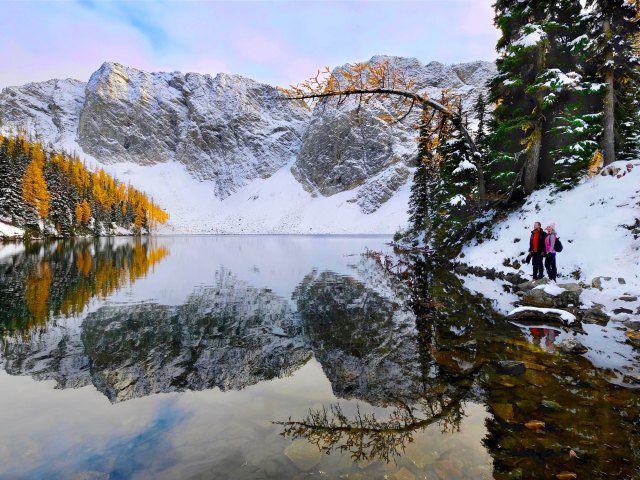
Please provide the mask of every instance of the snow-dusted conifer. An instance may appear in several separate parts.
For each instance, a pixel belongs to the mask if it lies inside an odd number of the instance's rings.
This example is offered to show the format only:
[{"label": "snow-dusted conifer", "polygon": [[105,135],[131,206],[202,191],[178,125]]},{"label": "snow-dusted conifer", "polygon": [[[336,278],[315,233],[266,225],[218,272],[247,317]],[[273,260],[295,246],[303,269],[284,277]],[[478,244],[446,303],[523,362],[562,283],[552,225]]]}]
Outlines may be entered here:
[{"label": "snow-dusted conifer", "polygon": [[601,133],[600,120],[601,116],[598,106],[603,84],[594,81],[588,70],[589,48],[591,42],[587,34],[588,25],[581,13],[581,6],[576,2],[551,4],[548,10],[548,36],[550,41],[549,62],[551,67],[540,74],[535,87],[545,93],[545,115],[546,119],[541,164],[539,170],[539,180],[543,182],[551,181],[561,188],[571,187],[586,172],[598,149],[598,142]]},{"label": "snow-dusted conifer", "polygon": [[[576,116],[590,114],[589,109],[571,107],[570,96],[577,91],[592,93],[584,84],[573,50],[582,33],[583,23],[575,21],[580,18],[581,6],[579,0],[498,0],[495,5],[496,11],[495,22],[503,33],[497,45],[500,56],[497,62],[498,74],[491,83],[490,98],[497,104],[492,125],[491,143],[494,152],[490,166],[495,188],[502,191],[513,181],[520,180],[525,192],[530,194],[540,182],[552,180],[558,175],[563,176],[562,169],[555,169],[555,159],[567,150],[577,152],[575,145],[584,140],[567,135],[567,127],[579,122]],[[555,116],[561,116],[566,123],[564,130],[562,123],[554,125]],[[580,158],[588,160],[592,152],[584,152]],[[583,129],[576,127],[572,133],[586,133]]]},{"label": "snow-dusted conifer", "polygon": [[[415,171],[411,187],[408,207],[410,231],[410,236],[418,243],[428,244],[430,234],[432,230],[432,221],[440,199],[440,181],[437,160],[435,153],[435,143],[424,121],[420,129],[418,152]],[[427,117],[428,113],[425,106],[423,110],[423,116]]]},{"label": "snow-dusted conifer", "polygon": [[474,104],[473,111],[477,124],[475,138],[475,143],[480,154],[485,158],[487,151],[487,102],[484,95],[480,92]]},{"label": "snow-dusted conifer", "polygon": [[587,0],[589,11],[586,15],[590,26],[589,36],[592,40],[590,47],[595,76],[606,85],[602,106],[603,115],[602,120],[603,129],[602,146],[605,165],[617,159],[636,155],[639,147],[637,142],[640,136],[640,120],[638,112],[638,98],[640,78],[640,60],[638,52],[634,46],[640,27],[640,6],[637,1],[623,0]]},{"label": "snow-dusted conifer", "polygon": [[437,150],[439,158],[439,170],[440,174],[439,195],[440,201],[432,223],[433,232],[432,236],[434,246],[440,250],[456,251],[461,245],[473,225],[473,220],[477,202],[477,170],[475,158],[467,143],[461,134],[458,123],[465,121],[461,101],[457,107],[457,114],[450,128],[443,129]]}]

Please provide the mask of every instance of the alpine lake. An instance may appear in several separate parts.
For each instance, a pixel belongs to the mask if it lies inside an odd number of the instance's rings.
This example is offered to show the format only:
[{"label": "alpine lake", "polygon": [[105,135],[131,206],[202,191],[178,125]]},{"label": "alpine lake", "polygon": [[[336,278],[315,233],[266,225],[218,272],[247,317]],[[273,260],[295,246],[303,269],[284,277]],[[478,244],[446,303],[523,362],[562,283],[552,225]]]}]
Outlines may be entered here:
[{"label": "alpine lake", "polygon": [[404,258],[403,268],[385,265],[374,252],[389,252],[389,236],[179,236],[171,237],[96,239],[0,245],[0,478],[5,479],[428,479],[640,479],[640,391],[612,380],[609,370],[595,367],[585,356],[558,353],[555,329],[538,330],[511,324],[485,299],[466,290],[458,277],[418,256]]}]

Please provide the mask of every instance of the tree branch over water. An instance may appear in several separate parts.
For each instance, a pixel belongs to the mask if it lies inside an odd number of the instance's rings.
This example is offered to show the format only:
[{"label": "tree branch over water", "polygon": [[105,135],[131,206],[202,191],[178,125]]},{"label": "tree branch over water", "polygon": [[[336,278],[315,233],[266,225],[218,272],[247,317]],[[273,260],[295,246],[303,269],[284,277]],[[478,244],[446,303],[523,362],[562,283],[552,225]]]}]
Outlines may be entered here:
[{"label": "tree branch over water", "polygon": [[[421,131],[418,141],[424,144],[435,146],[448,122],[461,133],[475,160],[478,178],[478,194],[481,204],[486,203],[487,197],[481,155],[472,137],[464,125],[462,115],[450,107],[457,102],[440,102],[430,99],[426,93],[418,93],[415,83],[407,77],[406,72],[388,59],[378,63],[360,63],[350,64],[343,68],[332,71],[327,67],[322,70],[318,70],[315,76],[299,84],[280,89],[290,100],[303,100],[312,103],[332,98],[337,100],[337,106],[344,105],[349,97],[356,97],[359,106],[368,105],[374,98],[378,101],[386,101],[385,105],[391,110],[391,115],[382,117],[383,122],[396,123],[406,119],[416,103],[422,105],[422,114],[418,125],[413,125]],[[448,93],[443,91],[443,100],[448,97]],[[439,115],[429,114],[429,110]]]}]

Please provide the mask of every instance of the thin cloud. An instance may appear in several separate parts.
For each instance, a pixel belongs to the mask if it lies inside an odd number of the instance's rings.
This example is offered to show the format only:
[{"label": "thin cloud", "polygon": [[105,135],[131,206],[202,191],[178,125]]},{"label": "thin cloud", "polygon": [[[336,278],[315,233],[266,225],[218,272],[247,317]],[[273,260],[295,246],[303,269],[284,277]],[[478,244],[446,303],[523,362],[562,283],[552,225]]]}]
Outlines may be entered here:
[{"label": "thin cloud", "polygon": [[[64,77],[75,77],[85,81],[106,59],[145,70],[194,71],[212,74],[222,71],[239,74],[270,84],[288,85],[306,78],[319,67],[366,60],[376,54],[411,56],[426,62],[436,60],[446,63],[494,59],[497,32],[493,24],[492,0],[476,0],[404,2],[332,2],[261,1],[257,2],[207,2],[185,1],[138,2],[79,0],[72,2],[5,2],[0,24],[3,47],[0,51],[0,86]],[[15,18],[28,19],[30,29],[25,26]]]}]

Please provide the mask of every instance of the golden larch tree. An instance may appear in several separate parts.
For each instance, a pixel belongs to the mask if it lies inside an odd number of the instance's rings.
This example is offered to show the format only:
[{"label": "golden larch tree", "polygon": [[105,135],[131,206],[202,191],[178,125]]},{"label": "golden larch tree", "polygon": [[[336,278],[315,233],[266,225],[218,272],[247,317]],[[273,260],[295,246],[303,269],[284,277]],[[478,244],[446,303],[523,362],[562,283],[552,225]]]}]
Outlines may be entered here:
[{"label": "golden larch tree", "polygon": [[23,186],[22,193],[25,203],[34,207],[39,215],[43,218],[48,218],[50,203],[50,196],[47,185],[39,159],[33,158],[27,167],[23,179]]}]

